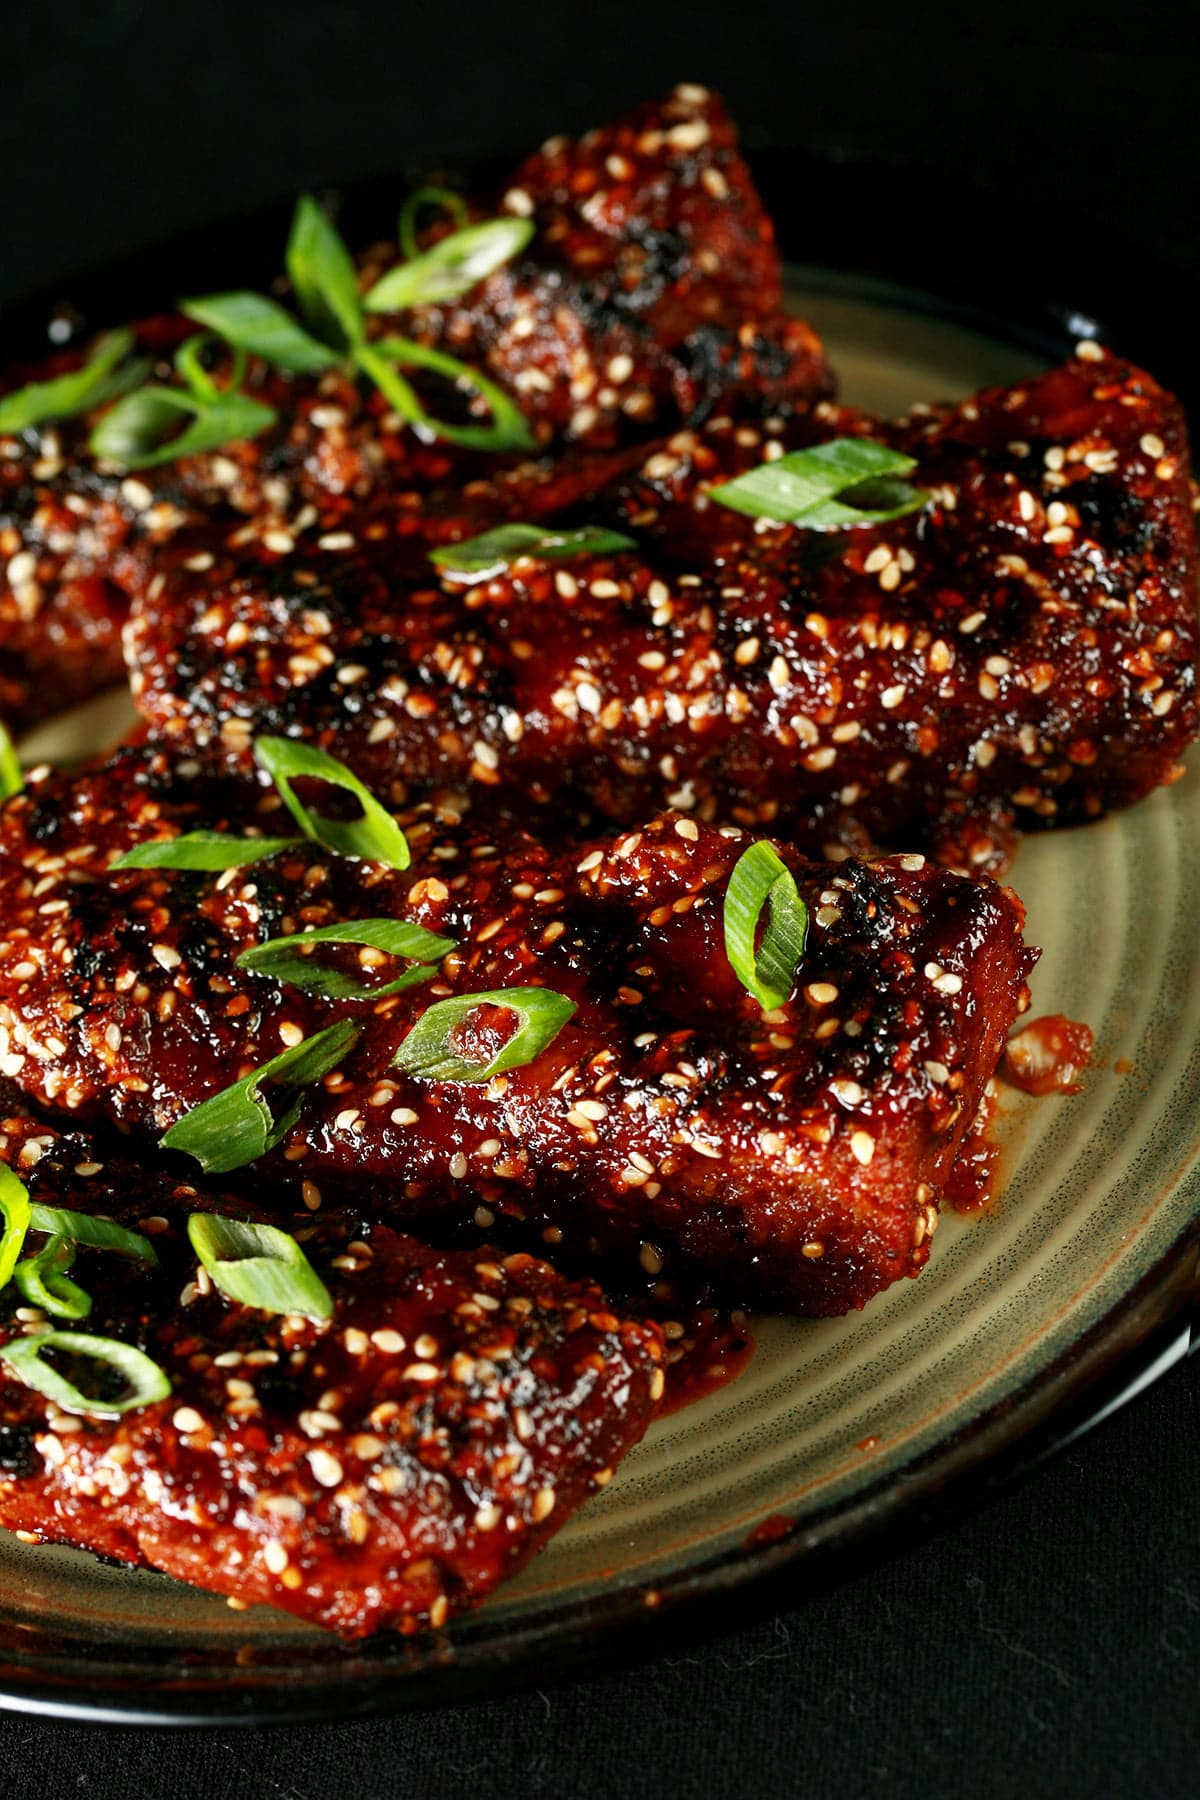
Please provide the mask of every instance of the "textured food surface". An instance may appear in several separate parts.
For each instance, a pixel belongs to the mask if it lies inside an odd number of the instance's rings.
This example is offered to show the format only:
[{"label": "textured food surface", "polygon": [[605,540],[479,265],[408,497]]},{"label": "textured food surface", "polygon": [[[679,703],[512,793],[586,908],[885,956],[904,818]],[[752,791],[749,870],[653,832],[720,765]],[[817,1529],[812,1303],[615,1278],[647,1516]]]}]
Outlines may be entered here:
[{"label": "textured food surface", "polygon": [[[73,1130],[64,1136],[8,1106],[0,1120],[0,1155],[27,1181],[34,1202],[108,1216],[151,1237],[160,1261],[157,1270],[83,1247],[71,1274],[95,1299],[83,1329],[139,1346],[169,1375],[171,1398],[118,1417],[75,1414],[10,1378],[0,1386],[0,1522],[30,1541],[66,1541],[233,1596],[240,1605],[265,1601],[354,1637],[385,1626],[413,1632],[481,1599],[559,1528],[641,1436],[663,1389],[663,1341],[656,1325],[620,1316],[591,1283],[565,1280],[531,1255],[436,1250],[348,1209],[325,1209],[292,1225],[335,1301],[327,1323],[265,1313],[227,1300],[198,1266],[186,1236],[186,1217],[200,1211],[264,1220],[263,1208],[193,1187]],[[0,1300],[0,1345],[52,1326],[10,1286]]]},{"label": "textured food surface", "polygon": [[[354,1018],[361,1033],[341,1068],[308,1093],[300,1120],[269,1168],[375,1204],[384,1216],[481,1219],[509,1213],[569,1254],[613,1254],[631,1268],[710,1272],[734,1298],[760,1297],[811,1314],[844,1312],[926,1261],[939,1191],[1027,992],[1020,901],[997,884],[937,869],[918,855],[820,866],[783,847],[811,916],[807,945],[790,1002],[765,1016],[729,967],[723,940],[723,892],[750,835],[674,813],[563,853],[507,825],[491,834],[420,811],[408,824],[414,863],[402,874],[302,846],[219,876],[157,870],[109,872],[113,857],[135,843],[198,827],[279,829],[278,797],[248,783],[214,782],[154,750],[134,750],[90,776],[39,780],[0,817],[0,1064],[38,1104],[154,1137],[230,1081],[339,1017]],[[275,935],[368,916],[407,917],[458,944],[432,983],[376,999],[329,1002],[237,967],[236,956]],[[535,1060],[481,1084],[420,1080],[391,1065],[414,1020],[437,998],[534,984],[566,994],[579,1010]],[[511,1035],[511,1013],[478,1008],[466,1032],[481,1063]]]},{"label": "textured food surface", "polygon": [[[1179,404],[1145,373],[1094,350],[1018,388],[986,391],[960,406],[892,423],[825,403],[794,419],[740,424],[726,417],[674,435],[563,516],[617,526],[637,541],[636,551],[559,563],[525,560],[475,581],[432,569],[406,521],[391,532],[377,521],[330,553],[309,538],[190,536],[170,553],[135,608],[128,641],[134,696],[155,728],[212,759],[237,762],[257,729],[296,731],[324,743],[397,800],[457,778],[479,803],[538,800],[553,831],[577,826],[581,811],[626,823],[669,805],[777,830],[814,852],[879,843],[921,848],[955,865],[1001,867],[1021,830],[1086,821],[1171,781],[1196,730],[1196,552],[1185,425]],[[746,517],[712,501],[709,489],[787,450],[846,435],[871,436],[912,455],[930,503],[906,518],[831,535]]]},{"label": "textured food surface", "polygon": [[[646,438],[724,406],[759,417],[765,409],[803,406],[832,387],[820,342],[808,327],[784,315],[775,241],[723,107],[703,90],[686,88],[579,142],[560,140],[523,166],[501,196],[474,209],[534,215],[538,232],[523,256],[449,307],[425,307],[380,318],[370,329],[412,336],[488,370],[520,406],[539,444],[598,448]],[[410,522],[428,510],[454,536],[490,517],[533,516],[561,491],[553,474],[512,453],[496,456],[421,441],[375,390],[341,372],[285,375],[252,358],[245,388],[277,409],[278,425],[261,437],[129,476],[96,464],[85,448],[90,420],[68,419],[0,439],[0,709],[10,726],[22,726],[114,680],[119,672],[119,627],[129,599],[154,576],[154,550],[203,513],[229,535],[244,514],[278,541],[299,530],[326,537],[371,497],[386,498],[386,516]],[[180,317],[160,317],[136,327],[137,346],[169,379],[171,351],[197,328]],[[82,347],[9,370],[3,389],[79,366]],[[383,246],[360,259],[363,288],[396,262],[396,246]],[[444,418],[461,400],[445,385],[423,397]],[[486,486],[475,498],[445,495],[477,481]]]}]

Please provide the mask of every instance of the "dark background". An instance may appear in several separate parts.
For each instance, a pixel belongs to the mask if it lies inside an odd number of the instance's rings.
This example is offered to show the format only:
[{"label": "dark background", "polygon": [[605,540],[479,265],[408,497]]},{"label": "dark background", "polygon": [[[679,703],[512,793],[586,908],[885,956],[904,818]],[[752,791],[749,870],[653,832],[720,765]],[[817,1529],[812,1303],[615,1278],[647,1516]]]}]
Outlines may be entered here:
[{"label": "dark background", "polygon": [[[70,270],[189,226],[214,224],[232,211],[340,179],[535,142],[552,131],[579,129],[685,78],[722,89],[773,176],[790,252],[817,261],[836,239],[858,265],[917,277],[931,240],[940,245],[937,282],[987,304],[1036,293],[1121,319],[1131,350],[1185,385],[1200,266],[1200,65],[1163,7],[1008,5],[993,15],[803,5],[397,5],[214,0],[190,9],[136,0],[58,0],[5,19],[0,301],[45,284],[67,290]],[[824,1595],[780,1590],[780,1614],[715,1622],[711,1639],[602,1677],[513,1699],[381,1723],[174,1737],[0,1720],[0,1788],[7,1800],[144,1796],[364,1800],[368,1796],[834,1796],[1178,1796],[1195,1791],[1200,1732],[1200,1369],[1195,1361],[954,1533],[900,1550]]]}]

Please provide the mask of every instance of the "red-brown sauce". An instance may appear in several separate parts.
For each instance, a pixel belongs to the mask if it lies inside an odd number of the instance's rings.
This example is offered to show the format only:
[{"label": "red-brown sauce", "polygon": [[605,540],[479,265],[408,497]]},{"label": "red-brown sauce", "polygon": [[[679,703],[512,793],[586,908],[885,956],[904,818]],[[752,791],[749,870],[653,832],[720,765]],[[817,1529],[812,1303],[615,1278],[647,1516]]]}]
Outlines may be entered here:
[{"label": "red-brown sauce", "polygon": [[772,1514],[765,1518],[749,1532],[743,1542],[743,1547],[749,1550],[772,1544],[785,1538],[797,1529],[798,1521],[784,1514]]},{"label": "red-brown sauce", "polygon": [[668,1334],[667,1384],[658,1417],[675,1412],[724,1387],[744,1371],[754,1353],[754,1343],[743,1315],[722,1315],[713,1308],[704,1308],[690,1317],[662,1319]]},{"label": "red-brown sauce", "polygon": [[1037,1096],[1078,1093],[1081,1087],[1079,1077],[1092,1060],[1095,1036],[1086,1024],[1071,1020],[1060,1014],[1052,1014],[1030,1021],[1009,1039],[1001,1064],[1001,1072],[1005,1080],[1027,1093]]},{"label": "red-brown sauce", "polygon": [[963,1139],[954,1162],[942,1185],[942,1200],[960,1214],[981,1211],[990,1201],[999,1161],[1000,1149],[989,1141],[994,1110],[986,1099]]}]

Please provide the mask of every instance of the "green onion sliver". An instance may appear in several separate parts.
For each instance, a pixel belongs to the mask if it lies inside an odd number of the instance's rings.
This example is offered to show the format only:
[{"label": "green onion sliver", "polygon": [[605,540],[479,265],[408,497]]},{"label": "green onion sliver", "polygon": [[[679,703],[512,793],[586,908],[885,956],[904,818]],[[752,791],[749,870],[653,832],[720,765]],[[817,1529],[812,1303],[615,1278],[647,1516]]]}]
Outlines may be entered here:
[{"label": "green onion sliver", "polygon": [[149,1239],[140,1233],[127,1229],[106,1218],[34,1202],[31,1207],[30,1229],[65,1238],[74,1244],[115,1253],[157,1267],[158,1257]]},{"label": "green onion sliver", "polygon": [[444,573],[480,580],[495,575],[522,556],[542,560],[559,560],[585,555],[600,555],[636,548],[634,540],[616,531],[590,526],[566,530],[515,522],[500,526],[465,540],[439,547],[430,553],[430,560]]},{"label": "green onion sliver", "polygon": [[26,1234],[31,1222],[31,1206],[26,1186],[7,1165],[0,1163],[0,1216],[3,1220],[3,1234],[0,1238],[0,1289],[6,1286],[12,1276],[23,1247]]},{"label": "green onion sliver", "polygon": [[362,304],[354,261],[341,237],[314,197],[304,194],[297,202],[286,252],[287,269],[304,319],[320,340],[329,343],[340,337],[347,346],[354,346],[363,336]]},{"label": "green onion sliver", "polygon": [[403,203],[399,217],[398,240],[403,256],[411,261],[421,255],[417,234],[418,219],[422,208],[440,208],[449,213],[454,220],[456,228],[462,228],[469,223],[468,207],[462,196],[453,190],[427,185],[414,190]]},{"label": "green onion sliver", "polygon": [[[743,987],[768,1011],[783,1005],[791,994],[807,933],[807,910],[792,875],[769,842],[759,841],[742,853],[730,877],[724,902],[724,932],[727,957]],[[757,929],[764,905],[768,913],[766,928],[756,950]]]},{"label": "green onion sliver", "polygon": [[[280,1143],[298,1120],[304,1088],[316,1083],[338,1065],[358,1037],[357,1025],[343,1020],[292,1047],[185,1113],[159,1140],[162,1147],[192,1155],[206,1172],[221,1173],[246,1166]],[[264,1082],[276,1083],[291,1098],[277,1118],[260,1090]]]},{"label": "green onion sliver", "polygon": [[886,522],[921,509],[930,496],[901,479],[916,467],[915,459],[868,439],[840,438],[787,454],[707,491],[710,500],[748,516],[792,523],[813,531],[831,531]]},{"label": "green onion sliver", "polygon": [[[457,946],[455,940],[439,936],[412,922],[383,918],[334,925],[270,940],[239,955],[238,966],[330,999],[377,998],[397,993],[433,977],[437,964]],[[374,949],[417,964],[382,986],[365,983],[319,959],[312,951],[321,944],[354,945]]]},{"label": "green onion sliver", "polygon": [[238,349],[261,357],[275,366],[292,372],[317,373],[336,365],[336,352],[307,333],[282,306],[270,298],[246,290],[204,296],[181,302],[180,311],[217,333]]},{"label": "green onion sliver", "polygon": [[48,380],[30,384],[0,399],[0,432],[13,433],[89,411],[125,389],[131,382],[141,379],[148,365],[140,362],[122,371],[118,368],[133,347],[133,334],[126,329],[99,336],[85,363],[78,369]]},{"label": "green onion sliver", "polygon": [[[269,736],[256,739],[254,757],[270,775],[286,805],[305,836],[339,855],[377,862],[398,870],[408,868],[410,857],[407,841],[397,822],[346,765],[325,752],[291,739]],[[342,790],[358,801],[363,816],[349,822],[325,817],[301,803],[291,783],[298,778],[316,779]]]},{"label": "green onion sliver", "polygon": [[[53,1330],[33,1336],[22,1337],[0,1346],[0,1357],[17,1379],[70,1413],[103,1418],[116,1416],[167,1399],[171,1392],[171,1382],[157,1363],[135,1347],[109,1338],[70,1330]],[[120,1375],[128,1392],[118,1399],[87,1394],[42,1358],[47,1350],[56,1350],[91,1365],[94,1374]]]},{"label": "green onion sliver", "polygon": [[0,720],[0,802],[4,801],[23,790],[24,778],[9,731]]},{"label": "green onion sliver", "polygon": [[[502,1072],[529,1064],[545,1049],[577,1010],[575,1003],[553,990],[532,986],[476,992],[444,999],[426,1009],[395,1053],[392,1064],[419,1079],[467,1083],[483,1083]],[[465,1058],[455,1046],[455,1032],[483,1005],[507,1009],[517,1015],[518,1028],[489,1060],[483,1063]]]},{"label": "green onion sliver", "polygon": [[244,1305],[275,1314],[298,1314],[320,1322],[332,1316],[333,1300],[297,1242],[290,1234],[269,1225],[249,1223],[220,1215],[194,1214],[188,1219],[188,1235],[196,1254],[217,1287],[228,1297]]},{"label": "green onion sliver", "polygon": [[[489,452],[535,449],[537,442],[525,416],[509,395],[479,370],[438,349],[414,341],[388,335],[357,347],[355,355],[359,367],[375,384],[397,413],[420,432],[469,448]],[[420,367],[443,377],[462,393],[473,390],[484,402],[491,416],[490,424],[458,424],[436,418],[426,410],[410,383],[398,371],[407,367]]]},{"label": "green onion sliver", "polygon": [[39,1253],[18,1263],[13,1276],[14,1283],[26,1301],[53,1316],[76,1320],[84,1318],[91,1312],[92,1298],[66,1274],[75,1259],[75,1244],[65,1237],[53,1237]]},{"label": "green onion sliver", "polygon": [[454,300],[523,251],[535,232],[531,219],[507,216],[464,227],[440,240],[428,250],[390,269],[365,296],[365,307],[372,312],[392,312]]},{"label": "green onion sliver", "polygon": [[114,861],[109,870],[156,868],[196,871],[216,871],[251,865],[301,842],[297,837],[242,838],[213,831],[201,830],[170,839],[156,839],[135,846]]},{"label": "green onion sliver", "polygon": [[239,392],[218,389],[205,396],[182,388],[147,386],[126,395],[99,419],[88,440],[93,455],[130,469],[149,468],[215,450],[233,442],[252,439],[275,424],[275,410]]}]

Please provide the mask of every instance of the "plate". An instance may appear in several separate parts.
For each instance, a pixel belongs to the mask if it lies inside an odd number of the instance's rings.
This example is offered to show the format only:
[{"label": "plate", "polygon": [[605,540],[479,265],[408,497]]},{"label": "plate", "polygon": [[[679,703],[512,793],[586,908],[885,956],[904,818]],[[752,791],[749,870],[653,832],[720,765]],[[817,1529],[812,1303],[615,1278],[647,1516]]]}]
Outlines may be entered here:
[{"label": "plate", "polygon": [[[1102,824],[1025,842],[1010,875],[1028,908],[1030,941],[1042,947],[1032,1010],[1086,1019],[1097,1032],[1097,1061],[1078,1097],[1034,1100],[1004,1091],[996,1134],[1003,1154],[996,1201],[982,1215],[944,1215],[928,1268],[846,1319],[816,1322],[756,1319],[754,1360],[735,1382],[656,1425],[610,1483],[521,1575],[475,1615],[417,1641],[386,1638],[353,1649],[265,1608],[244,1614],[158,1575],[124,1571],[77,1552],[27,1547],[0,1533],[0,1704],[66,1715],[166,1721],[342,1717],[500,1688],[643,1653],[666,1633],[695,1629],[698,1608],[727,1614],[732,1594],[778,1599],[782,1573],[792,1571],[792,1596],[861,1560],[886,1533],[912,1535],[945,1510],[975,1498],[1183,1349],[1200,1237],[1200,946],[1193,901],[1200,884],[1200,766],[1175,787]],[[1028,331],[981,330],[926,295],[813,269],[792,271],[791,302],[824,335],[847,399],[886,412],[1020,378],[1039,365]],[[49,757],[105,742],[119,730],[126,702],[106,700],[38,732],[28,746]],[[1067,348],[1048,332],[1043,359]]]}]

